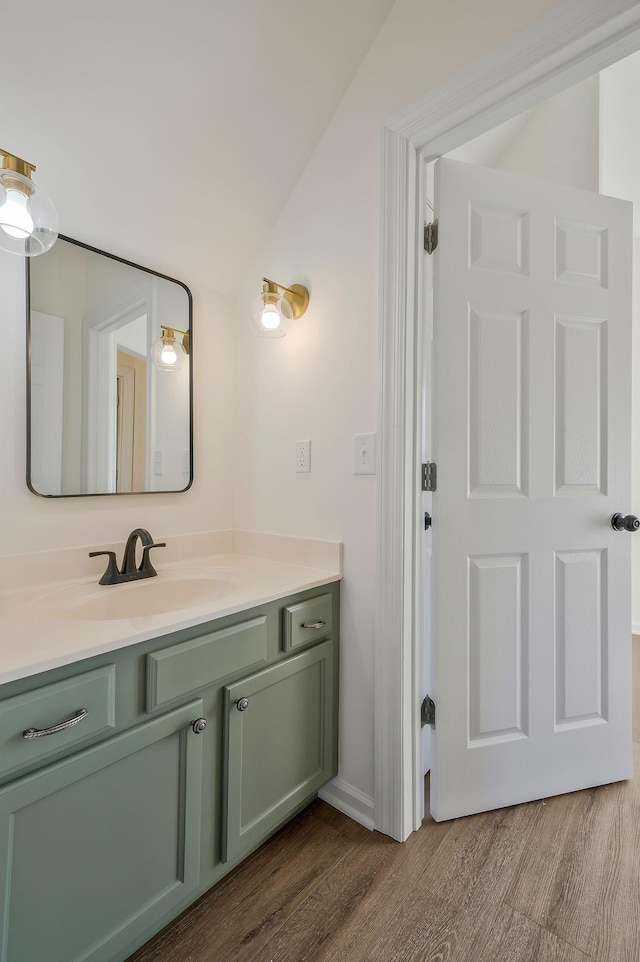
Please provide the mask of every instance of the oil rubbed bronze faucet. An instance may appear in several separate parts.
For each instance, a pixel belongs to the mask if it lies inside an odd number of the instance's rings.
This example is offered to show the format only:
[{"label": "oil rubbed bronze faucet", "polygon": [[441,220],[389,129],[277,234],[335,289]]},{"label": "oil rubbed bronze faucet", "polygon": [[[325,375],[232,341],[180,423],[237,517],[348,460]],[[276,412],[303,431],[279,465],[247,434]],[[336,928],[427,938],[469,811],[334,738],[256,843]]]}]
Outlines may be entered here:
[{"label": "oil rubbed bronze faucet", "polygon": [[[109,558],[107,569],[98,583],[102,585],[114,585],[154,577],[157,573],[150,560],[150,552],[152,548],[166,547],[166,543],[154,543],[153,539],[148,531],[142,528],[137,528],[132,531],[128,537],[123,556],[122,566],[119,570],[116,561],[116,555],[114,551],[94,551],[89,553],[89,557],[105,555]],[[139,566],[136,565],[136,550],[138,539],[143,547],[142,559]]]}]

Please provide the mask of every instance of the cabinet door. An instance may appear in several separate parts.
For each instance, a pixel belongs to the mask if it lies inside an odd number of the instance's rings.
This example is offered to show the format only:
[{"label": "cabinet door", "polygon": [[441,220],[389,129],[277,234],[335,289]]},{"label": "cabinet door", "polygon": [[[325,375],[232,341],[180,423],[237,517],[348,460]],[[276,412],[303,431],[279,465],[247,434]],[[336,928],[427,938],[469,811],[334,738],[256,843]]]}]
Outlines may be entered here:
[{"label": "cabinet door", "polygon": [[335,774],[333,683],[333,648],[331,642],[326,642],[225,688],[225,716],[226,720],[223,804],[222,858],[226,862],[254,847],[309,798]]},{"label": "cabinet door", "polygon": [[194,734],[189,723],[201,714],[202,702],[196,701],[5,787],[0,792],[0,962],[114,962],[136,938],[196,890],[199,879],[200,812],[203,736]]}]

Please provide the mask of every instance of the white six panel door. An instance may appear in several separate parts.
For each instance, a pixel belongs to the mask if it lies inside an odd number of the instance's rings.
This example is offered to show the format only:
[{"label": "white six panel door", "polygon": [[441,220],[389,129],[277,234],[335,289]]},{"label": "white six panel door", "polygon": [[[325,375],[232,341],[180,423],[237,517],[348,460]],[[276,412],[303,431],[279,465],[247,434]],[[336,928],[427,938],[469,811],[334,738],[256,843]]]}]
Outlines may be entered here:
[{"label": "white six panel door", "polygon": [[631,663],[630,534],[611,529],[611,514],[630,511],[632,206],[628,202],[443,159],[436,164],[436,205],[440,237],[434,257],[434,459],[439,466],[433,513],[434,611],[433,686],[437,709],[431,788],[431,814],[440,820],[627,778],[631,773]]}]

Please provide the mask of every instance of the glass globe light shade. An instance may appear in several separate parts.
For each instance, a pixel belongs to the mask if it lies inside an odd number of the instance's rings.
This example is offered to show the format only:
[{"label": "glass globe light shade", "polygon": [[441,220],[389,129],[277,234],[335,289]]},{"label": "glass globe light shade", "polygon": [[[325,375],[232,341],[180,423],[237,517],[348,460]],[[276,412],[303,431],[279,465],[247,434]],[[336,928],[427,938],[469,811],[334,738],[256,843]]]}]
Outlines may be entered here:
[{"label": "glass globe light shade", "polygon": [[282,297],[282,292],[264,291],[252,302],[252,309],[253,327],[258,336],[268,338],[285,337],[289,323],[293,318],[293,313],[290,303]]},{"label": "glass globe light shade", "polygon": [[2,169],[0,173],[0,249],[21,256],[36,256],[50,249],[56,241],[58,234],[58,219],[54,206],[46,193],[29,178],[15,171]]},{"label": "glass globe light shade", "polygon": [[151,358],[154,364],[159,370],[166,371],[174,371],[181,370],[185,362],[186,354],[181,339],[176,338],[174,332],[164,331],[162,336],[152,344],[151,351]]}]

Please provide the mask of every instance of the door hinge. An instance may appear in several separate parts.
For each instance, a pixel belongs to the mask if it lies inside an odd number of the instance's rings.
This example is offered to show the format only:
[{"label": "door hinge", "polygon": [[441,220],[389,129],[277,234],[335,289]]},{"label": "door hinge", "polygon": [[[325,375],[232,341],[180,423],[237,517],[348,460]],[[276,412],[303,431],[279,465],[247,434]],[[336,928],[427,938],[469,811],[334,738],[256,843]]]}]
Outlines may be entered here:
[{"label": "door hinge", "polygon": [[435,729],[436,711],[435,702],[427,695],[422,702],[421,711],[421,719],[422,727],[429,725]]},{"label": "door hinge", "polygon": [[422,465],[422,491],[427,492],[435,492],[437,488],[437,466],[435,462],[427,462]]},{"label": "door hinge", "polygon": [[429,254],[433,253],[437,247],[438,243],[438,222],[436,218],[432,223],[425,223],[424,228],[424,249]]}]

